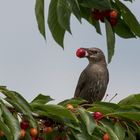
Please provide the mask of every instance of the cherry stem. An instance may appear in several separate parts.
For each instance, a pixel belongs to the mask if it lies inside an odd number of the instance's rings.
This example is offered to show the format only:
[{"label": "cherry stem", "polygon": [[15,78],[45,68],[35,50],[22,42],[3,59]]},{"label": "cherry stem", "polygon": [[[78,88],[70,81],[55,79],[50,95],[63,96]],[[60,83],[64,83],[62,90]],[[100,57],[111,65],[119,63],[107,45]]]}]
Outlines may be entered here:
[{"label": "cherry stem", "polygon": [[107,93],[103,101],[105,101],[107,99],[108,95]]},{"label": "cherry stem", "polygon": [[117,93],[108,101],[111,102],[118,94]]}]

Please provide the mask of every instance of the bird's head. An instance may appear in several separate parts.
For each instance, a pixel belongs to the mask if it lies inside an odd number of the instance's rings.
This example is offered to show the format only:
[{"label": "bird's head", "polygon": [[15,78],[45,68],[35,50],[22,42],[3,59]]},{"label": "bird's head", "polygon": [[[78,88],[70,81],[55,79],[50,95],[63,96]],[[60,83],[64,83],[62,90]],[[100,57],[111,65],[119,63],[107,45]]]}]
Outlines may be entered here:
[{"label": "bird's head", "polygon": [[86,50],[87,54],[85,57],[89,60],[90,63],[99,63],[99,62],[107,64],[106,63],[106,62],[104,54],[105,53],[101,52],[103,51],[98,48],[83,48]]}]

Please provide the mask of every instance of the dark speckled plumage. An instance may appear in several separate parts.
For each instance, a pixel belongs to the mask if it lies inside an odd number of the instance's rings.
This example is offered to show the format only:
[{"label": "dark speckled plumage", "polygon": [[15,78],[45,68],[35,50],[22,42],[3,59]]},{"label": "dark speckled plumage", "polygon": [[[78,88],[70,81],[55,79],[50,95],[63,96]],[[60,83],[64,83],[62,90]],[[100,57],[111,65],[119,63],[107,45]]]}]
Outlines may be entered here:
[{"label": "dark speckled plumage", "polygon": [[86,50],[88,55],[86,56],[89,61],[89,63],[85,69],[84,69],[79,78],[79,79],[75,92],[74,96],[75,98],[79,97],[84,99],[88,101],[90,103],[92,103],[96,101],[101,101],[105,94],[109,80],[109,75],[106,62],[105,57],[103,53],[100,49],[96,48],[88,48],[84,49]]}]

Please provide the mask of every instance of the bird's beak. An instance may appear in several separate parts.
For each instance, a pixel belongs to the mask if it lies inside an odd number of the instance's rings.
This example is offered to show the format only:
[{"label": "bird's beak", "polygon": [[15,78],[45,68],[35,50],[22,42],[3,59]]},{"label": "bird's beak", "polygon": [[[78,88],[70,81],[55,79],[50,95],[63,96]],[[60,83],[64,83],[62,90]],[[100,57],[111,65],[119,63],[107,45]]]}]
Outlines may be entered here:
[{"label": "bird's beak", "polygon": [[87,48],[81,48],[84,49],[86,51],[89,49]]},{"label": "bird's beak", "polygon": [[89,56],[91,53],[90,49],[88,48],[83,48],[86,52],[86,53],[85,57],[89,57]]}]

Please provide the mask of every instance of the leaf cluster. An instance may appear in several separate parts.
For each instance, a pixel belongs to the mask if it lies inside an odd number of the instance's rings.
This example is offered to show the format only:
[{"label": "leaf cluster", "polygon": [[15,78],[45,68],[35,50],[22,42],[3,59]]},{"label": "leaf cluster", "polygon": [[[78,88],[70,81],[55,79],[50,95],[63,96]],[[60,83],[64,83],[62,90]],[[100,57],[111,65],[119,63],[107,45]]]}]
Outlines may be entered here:
[{"label": "leaf cluster", "polygon": [[[20,130],[21,132],[20,123],[23,120],[28,120],[29,124],[30,124],[30,128],[37,128],[39,133],[38,136],[46,140],[55,140],[56,137],[60,137],[64,140],[64,138],[67,140],[89,140],[93,139],[98,140],[102,140],[103,136],[107,133],[111,140],[128,140],[126,139],[136,140],[140,138],[140,94],[134,94],[120,101],[118,104],[106,102],[96,102],[91,105],[87,110],[82,107],[86,101],[81,99],[71,99],[65,100],[57,104],[50,104],[49,102],[53,100],[50,96],[46,96],[40,93],[33,101],[29,102],[23,98],[20,94],[14,91],[9,90],[5,87],[1,86],[0,88],[0,92],[6,96],[0,99],[0,131],[4,132],[4,136],[0,138],[4,140],[20,140]],[[51,127],[53,131],[49,133],[43,133],[42,129],[44,126],[43,121],[49,121],[49,127]],[[100,119],[94,119],[94,112],[101,112],[104,116]],[[21,139],[25,140],[31,140],[30,129],[28,129],[24,138]],[[73,108],[69,109],[68,106],[69,105],[73,106]]]},{"label": "leaf cluster", "polygon": [[[61,47],[64,47],[64,36],[66,31],[70,33],[71,35],[70,21],[72,13],[76,18],[77,18],[80,23],[82,23],[82,19],[84,19],[90,23],[93,27],[95,27],[97,33],[101,35],[102,35],[102,32],[100,26],[101,22],[93,18],[91,12],[93,9],[97,9],[101,11],[110,10],[115,9],[118,13],[119,15],[117,21],[117,25],[115,26],[111,26],[110,22],[106,19],[105,18],[104,25],[105,23],[107,45],[108,55],[108,62],[110,62],[114,54],[115,42],[115,35],[117,34],[119,37],[127,39],[133,38],[140,37],[140,25],[138,21],[134,15],[131,11],[124,3],[119,0],[51,0],[49,7],[48,14],[48,25],[54,39]],[[36,18],[37,20],[40,33],[46,38],[45,29],[45,23],[44,4],[44,0],[36,0],[36,4],[35,8]],[[134,2],[131,0],[123,0],[125,1]]]}]

